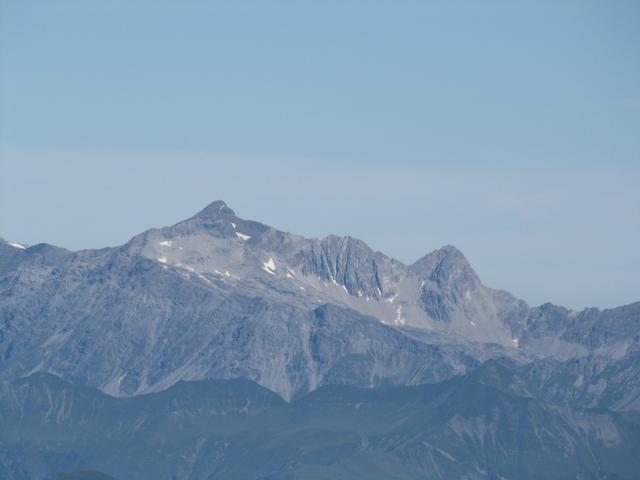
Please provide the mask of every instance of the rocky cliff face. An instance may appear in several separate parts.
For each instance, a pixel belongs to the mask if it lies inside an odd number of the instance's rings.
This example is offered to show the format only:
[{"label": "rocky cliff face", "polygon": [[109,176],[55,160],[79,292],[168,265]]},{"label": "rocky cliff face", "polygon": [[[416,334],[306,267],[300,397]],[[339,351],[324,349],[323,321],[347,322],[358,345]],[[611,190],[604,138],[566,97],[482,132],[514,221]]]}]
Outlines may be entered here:
[{"label": "rocky cliff face", "polygon": [[[363,241],[344,236],[309,239],[238,217],[224,202],[214,202],[196,215],[173,226],[145,231],[121,247],[71,252],[44,244],[21,249],[6,242],[0,243],[0,376],[9,379],[41,371],[53,373],[73,382],[95,386],[112,395],[129,396],[161,390],[183,379],[247,377],[289,399],[326,384],[337,383],[372,386],[388,383],[406,385],[437,381],[471,370],[491,358],[508,357],[524,365],[544,361],[556,371],[569,368],[576,359],[595,368],[582,374],[582,390],[593,393],[591,402],[607,401],[612,405],[637,406],[640,392],[627,378],[638,348],[638,305],[611,310],[575,312],[549,305],[531,308],[506,292],[485,287],[460,251],[448,245],[407,266],[369,248]],[[613,381],[602,377],[607,369],[618,372]],[[558,395],[568,400],[569,391]]]}]

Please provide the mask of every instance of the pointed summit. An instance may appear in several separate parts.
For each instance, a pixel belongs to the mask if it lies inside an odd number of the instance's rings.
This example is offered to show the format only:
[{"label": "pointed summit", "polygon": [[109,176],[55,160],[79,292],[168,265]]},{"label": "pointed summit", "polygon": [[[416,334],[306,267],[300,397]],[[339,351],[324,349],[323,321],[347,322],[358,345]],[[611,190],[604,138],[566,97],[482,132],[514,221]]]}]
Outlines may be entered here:
[{"label": "pointed summit", "polygon": [[449,244],[447,244],[440,248],[438,251],[447,256],[456,256],[459,258],[465,258],[463,254],[458,248],[453,245]]},{"label": "pointed summit", "polygon": [[194,218],[211,219],[222,217],[235,217],[235,213],[223,200],[218,200],[213,202],[207,206],[202,210],[194,216]]},{"label": "pointed summit", "polygon": [[454,265],[465,269],[472,270],[467,259],[459,249],[452,245],[446,245],[438,249],[433,251],[416,261],[410,268],[416,272],[429,272],[439,265]]}]

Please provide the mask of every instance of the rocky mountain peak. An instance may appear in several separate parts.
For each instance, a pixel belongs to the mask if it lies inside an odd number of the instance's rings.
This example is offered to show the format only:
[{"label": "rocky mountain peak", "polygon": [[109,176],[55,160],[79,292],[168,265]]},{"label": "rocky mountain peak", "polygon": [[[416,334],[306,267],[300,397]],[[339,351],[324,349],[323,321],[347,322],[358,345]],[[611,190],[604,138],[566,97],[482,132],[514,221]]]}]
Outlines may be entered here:
[{"label": "rocky mountain peak", "polygon": [[210,220],[217,219],[223,217],[235,217],[235,213],[223,200],[218,200],[213,202],[208,205],[194,216],[193,218],[197,218]]},{"label": "rocky mountain peak", "polygon": [[458,277],[462,276],[477,277],[475,272],[464,255],[459,249],[452,245],[446,245],[438,249],[433,251],[423,257],[409,267],[415,274],[430,276],[435,281],[441,277]]}]

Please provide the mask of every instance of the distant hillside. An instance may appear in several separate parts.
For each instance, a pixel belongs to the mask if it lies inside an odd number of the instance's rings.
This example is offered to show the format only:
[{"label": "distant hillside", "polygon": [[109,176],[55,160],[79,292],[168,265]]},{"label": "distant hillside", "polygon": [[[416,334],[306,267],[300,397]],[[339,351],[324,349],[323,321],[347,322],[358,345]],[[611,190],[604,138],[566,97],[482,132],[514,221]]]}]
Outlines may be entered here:
[{"label": "distant hillside", "polygon": [[69,471],[71,472],[60,473],[56,478],[56,480],[117,480],[113,477],[99,472],[93,471]]},{"label": "distant hillside", "polygon": [[511,363],[491,361],[469,374],[440,383],[413,387],[386,387],[365,389],[341,385],[322,387],[290,404],[253,382],[242,380],[182,382],[160,393],[126,399],[107,396],[95,389],[76,386],[46,374],[37,374],[5,388],[0,399],[1,444],[0,477],[6,480],[46,480],[60,471],[79,469],[58,479],[109,479],[97,470],[127,480],[218,479],[404,479],[501,478],[526,480],[579,478],[636,479],[640,468],[640,417],[634,413],[618,413],[601,409],[567,409],[549,403],[537,396],[538,387]]}]

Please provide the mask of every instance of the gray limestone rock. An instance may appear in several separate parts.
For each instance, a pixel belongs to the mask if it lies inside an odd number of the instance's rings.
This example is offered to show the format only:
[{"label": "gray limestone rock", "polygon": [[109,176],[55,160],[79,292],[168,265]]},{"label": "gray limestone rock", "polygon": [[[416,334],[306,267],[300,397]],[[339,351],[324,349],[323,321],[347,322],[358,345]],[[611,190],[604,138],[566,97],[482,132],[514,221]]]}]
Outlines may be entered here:
[{"label": "gray limestone rock", "polygon": [[329,236],[323,239],[310,239],[240,218],[223,202],[217,200],[192,217],[173,226],[148,230],[119,247],[73,252],[43,244],[26,248],[0,241],[0,377],[10,379],[41,371],[53,373],[73,382],[94,386],[114,396],[132,396],[165,389],[181,380],[246,377],[290,399],[327,384],[338,383],[367,386],[387,384],[410,385],[438,381],[471,370],[491,358],[508,357],[522,365],[546,365],[544,379],[564,369],[581,378],[581,387],[560,389],[553,398],[564,401],[576,395],[617,408],[638,409],[637,358],[639,339],[639,304],[603,311],[591,309],[576,313],[550,304],[532,308],[504,291],[486,288],[462,253],[453,246],[444,246],[408,266],[371,249],[362,241],[349,237]]}]

